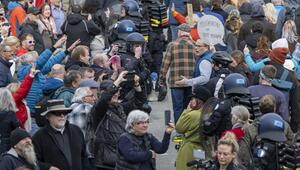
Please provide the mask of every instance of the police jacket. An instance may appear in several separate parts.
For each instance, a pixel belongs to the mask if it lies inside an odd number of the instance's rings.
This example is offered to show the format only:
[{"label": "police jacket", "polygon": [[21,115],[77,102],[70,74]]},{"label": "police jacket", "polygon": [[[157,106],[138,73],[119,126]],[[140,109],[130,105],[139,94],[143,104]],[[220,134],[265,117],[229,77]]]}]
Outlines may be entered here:
[{"label": "police jacket", "polygon": [[214,135],[218,138],[220,137],[221,133],[227,130],[231,129],[232,125],[231,120],[231,114],[230,116],[232,104],[231,98],[227,98],[222,101],[219,102],[219,104],[217,104],[211,116],[206,120],[204,120],[203,125],[203,134],[206,135],[210,136]]}]

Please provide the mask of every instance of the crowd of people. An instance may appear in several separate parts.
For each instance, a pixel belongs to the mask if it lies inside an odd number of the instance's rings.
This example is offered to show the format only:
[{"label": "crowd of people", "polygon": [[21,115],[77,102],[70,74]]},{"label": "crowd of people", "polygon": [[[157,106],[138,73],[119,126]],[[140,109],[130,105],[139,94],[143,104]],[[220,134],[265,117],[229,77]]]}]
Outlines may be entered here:
[{"label": "crowd of people", "polygon": [[[296,135],[300,129],[300,93],[299,89],[300,71],[300,3],[292,0],[202,0],[100,0],[70,1],[70,6],[66,11],[61,0],[40,1],[16,0],[1,0],[0,11],[0,141],[0,169],[7,170],[23,169],[42,170],[84,170],[107,169],[156,170],[156,155],[167,152],[173,129],[183,141],[178,150],[174,169],[183,170],[198,168],[221,170],[257,169],[262,170],[287,168],[297,168],[298,162],[289,163],[279,153],[279,143],[289,146],[299,142]],[[171,93],[174,121],[166,122],[162,142],[148,131],[152,108],[149,102],[153,100],[153,95],[157,95],[157,102],[164,100],[168,92]],[[202,37],[197,26],[202,16],[210,15],[220,22],[224,28],[225,32],[222,42],[212,44]],[[195,153],[200,150],[205,151],[205,158],[198,158]],[[188,4],[192,4],[192,16],[188,8]]]}]

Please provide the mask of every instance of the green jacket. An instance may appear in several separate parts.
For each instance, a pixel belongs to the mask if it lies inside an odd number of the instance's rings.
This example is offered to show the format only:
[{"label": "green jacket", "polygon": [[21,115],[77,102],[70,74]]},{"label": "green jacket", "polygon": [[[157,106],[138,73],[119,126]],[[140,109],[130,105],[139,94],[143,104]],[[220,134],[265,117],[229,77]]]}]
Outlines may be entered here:
[{"label": "green jacket", "polygon": [[186,166],[186,163],[190,161],[195,159],[193,156],[193,150],[195,149],[199,149],[203,150],[203,147],[201,141],[200,130],[200,126],[199,121],[200,123],[201,110],[184,110],[176,124],[176,129],[177,133],[184,134],[186,138],[185,139],[183,144],[180,148],[177,155],[176,164],[176,170],[192,170],[192,168]]}]

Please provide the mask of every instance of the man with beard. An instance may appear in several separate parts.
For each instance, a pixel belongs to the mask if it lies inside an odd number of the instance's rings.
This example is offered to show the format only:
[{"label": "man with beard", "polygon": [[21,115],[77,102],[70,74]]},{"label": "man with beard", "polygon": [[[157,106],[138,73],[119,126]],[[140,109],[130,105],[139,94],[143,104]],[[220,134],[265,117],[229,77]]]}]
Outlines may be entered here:
[{"label": "man with beard", "polygon": [[85,143],[83,134],[81,130],[78,126],[74,125],[68,123],[67,118],[67,114],[73,110],[70,108],[66,108],[63,100],[59,99],[60,100],[49,100],[46,105],[47,105],[47,111],[41,113],[41,116],[45,116],[48,121],[45,126],[37,131],[33,137],[33,143],[35,147],[37,158],[40,162],[41,169],[46,170],[86,170],[88,165],[87,161]]},{"label": "man with beard", "polygon": [[3,154],[0,163],[0,169],[3,170],[13,170],[20,167],[25,167],[31,170],[38,170],[40,169],[37,161],[35,153],[30,135],[24,130],[19,128],[18,128],[13,131],[12,132],[10,138],[11,144],[11,148],[7,153]]}]

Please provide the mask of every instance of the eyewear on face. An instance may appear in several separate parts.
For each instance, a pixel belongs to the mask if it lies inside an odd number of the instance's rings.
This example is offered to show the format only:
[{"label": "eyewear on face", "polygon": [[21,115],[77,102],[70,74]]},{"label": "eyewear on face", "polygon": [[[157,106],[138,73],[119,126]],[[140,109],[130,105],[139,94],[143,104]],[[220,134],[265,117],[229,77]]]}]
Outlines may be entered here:
[{"label": "eyewear on face", "polygon": [[65,112],[54,112],[50,113],[56,116],[61,116],[61,115],[65,116],[69,113]]},{"label": "eyewear on face", "polygon": [[144,124],[149,124],[149,120],[145,121],[140,121],[136,123],[137,125]]},{"label": "eyewear on face", "polygon": [[28,43],[31,44],[35,44],[35,41],[33,40],[28,40]]}]

